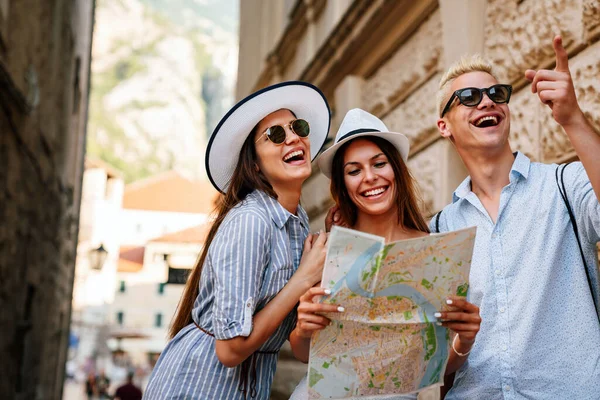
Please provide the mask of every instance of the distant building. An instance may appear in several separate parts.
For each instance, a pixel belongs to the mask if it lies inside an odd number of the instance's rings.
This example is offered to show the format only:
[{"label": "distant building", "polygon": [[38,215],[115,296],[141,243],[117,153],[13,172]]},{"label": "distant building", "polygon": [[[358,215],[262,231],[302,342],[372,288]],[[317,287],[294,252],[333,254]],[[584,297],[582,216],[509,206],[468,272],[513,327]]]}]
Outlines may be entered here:
[{"label": "distant building", "polygon": [[109,320],[109,307],[114,298],[120,245],[119,237],[113,233],[118,229],[121,219],[124,185],[121,173],[99,160],[87,158],[85,162],[85,170],[83,178],[79,233],[73,292],[71,324],[71,333],[76,339],[76,346],[71,346],[69,357],[81,374],[92,368],[105,368],[110,361],[110,353],[103,343]]},{"label": "distant building", "polygon": [[121,245],[114,289],[114,300],[111,306],[111,350],[134,366],[153,366],[158,356],[166,344],[168,328],[177,306],[189,271],[194,265],[198,255],[202,248],[209,224],[208,218],[218,194],[208,182],[187,180],[174,171],[126,186],[120,228]]},{"label": "distant building", "polygon": [[144,245],[148,240],[202,224],[207,220],[208,216],[214,208],[218,193],[208,181],[200,180],[190,180],[175,171],[170,171],[126,185],[123,200],[123,210],[117,233],[122,246]]},{"label": "distant building", "polygon": [[90,372],[105,370],[115,385],[125,378],[126,368],[152,365],[164,347],[169,323],[177,306],[189,269],[193,266],[204,241],[209,215],[214,207],[218,194],[209,182],[189,180],[173,170],[126,186],[120,173],[101,161],[87,158],[85,162],[80,217],[80,225],[73,295],[73,310],[71,326],[70,366],[76,377],[81,378]]}]

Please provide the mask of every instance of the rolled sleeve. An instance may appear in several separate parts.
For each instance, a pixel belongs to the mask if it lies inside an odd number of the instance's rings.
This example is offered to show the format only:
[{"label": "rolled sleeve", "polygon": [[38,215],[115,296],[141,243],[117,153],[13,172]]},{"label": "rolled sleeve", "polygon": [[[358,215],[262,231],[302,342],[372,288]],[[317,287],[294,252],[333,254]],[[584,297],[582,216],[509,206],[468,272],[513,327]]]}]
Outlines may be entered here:
[{"label": "rolled sleeve", "polygon": [[568,195],[568,199],[570,203],[580,231],[586,241],[594,244],[600,242],[600,203],[597,198],[587,174],[581,162],[577,162],[566,167],[565,174],[565,184]]},{"label": "rolled sleeve", "polygon": [[215,279],[215,296],[213,314],[214,338],[221,340],[229,339],[239,336],[249,336],[252,330],[252,322],[258,296],[260,292],[262,275],[268,263],[269,253],[269,224],[262,216],[252,213],[242,213],[233,216],[219,232],[215,238],[214,246],[211,244],[211,263]]}]

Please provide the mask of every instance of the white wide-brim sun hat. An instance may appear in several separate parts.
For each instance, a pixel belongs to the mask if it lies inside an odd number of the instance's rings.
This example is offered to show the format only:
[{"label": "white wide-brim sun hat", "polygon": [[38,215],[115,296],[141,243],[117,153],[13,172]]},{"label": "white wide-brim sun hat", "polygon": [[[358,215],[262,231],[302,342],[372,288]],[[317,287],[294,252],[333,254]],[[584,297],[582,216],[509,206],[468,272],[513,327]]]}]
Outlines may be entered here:
[{"label": "white wide-brim sun hat", "polygon": [[248,96],[234,105],[231,109],[220,121],[210,137],[206,150],[205,163],[207,174],[214,187],[222,193],[226,191],[238,161],[243,144],[254,127],[265,117],[271,113],[281,109],[288,109],[294,113],[296,118],[306,120],[310,127],[310,142],[311,160],[315,158],[324,144],[329,131],[331,115],[328,103],[322,92],[315,86],[309,83],[300,81],[287,81],[264,88]]},{"label": "white wide-brim sun hat", "polygon": [[333,160],[337,151],[344,143],[363,136],[370,136],[379,137],[388,141],[398,150],[403,161],[407,162],[410,146],[408,138],[404,135],[400,133],[390,132],[386,126],[380,119],[358,107],[347,112],[336,135],[334,144],[321,154],[317,160],[317,163],[322,173],[331,180],[331,173]]}]

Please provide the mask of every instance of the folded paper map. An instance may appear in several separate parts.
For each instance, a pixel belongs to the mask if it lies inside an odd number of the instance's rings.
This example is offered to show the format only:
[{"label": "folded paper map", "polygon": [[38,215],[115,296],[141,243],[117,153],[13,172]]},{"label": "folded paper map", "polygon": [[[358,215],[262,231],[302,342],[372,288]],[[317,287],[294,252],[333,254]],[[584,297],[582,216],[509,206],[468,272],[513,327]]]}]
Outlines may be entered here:
[{"label": "folded paper map", "polygon": [[311,342],[308,383],[310,399],[349,399],[358,397],[379,398],[397,398],[399,394],[415,393],[429,386],[442,384],[449,353],[449,333],[447,329],[437,325],[434,313],[447,308],[445,301],[449,295],[466,296],[476,227],[385,244],[384,238],[334,226],[328,241],[328,251],[321,286],[331,290],[332,294],[319,301],[344,306],[346,312],[325,314],[333,321],[328,327],[314,334]]}]

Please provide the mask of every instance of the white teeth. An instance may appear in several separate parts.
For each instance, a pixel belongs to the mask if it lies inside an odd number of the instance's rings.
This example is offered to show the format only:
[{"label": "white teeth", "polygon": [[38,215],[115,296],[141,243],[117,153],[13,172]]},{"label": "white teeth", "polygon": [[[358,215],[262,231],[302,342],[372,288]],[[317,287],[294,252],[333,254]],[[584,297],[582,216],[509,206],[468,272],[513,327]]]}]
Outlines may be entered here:
[{"label": "white teeth", "polygon": [[382,193],[387,189],[383,188],[377,188],[379,189],[374,189],[366,192],[365,191],[364,196],[370,197],[368,196],[374,196]]},{"label": "white teeth", "polygon": [[492,120],[496,124],[498,123],[497,118],[496,116],[486,116],[476,121],[475,125],[478,127],[485,121]]},{"label": "white teeth", "polygon": [[284,161],[286,161],[296,156],[300,156],[304,154],[304,151],[302,150],[298,150],[293,152],[292,152],[288,154],[284,157]]}]

